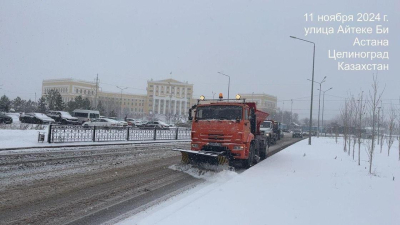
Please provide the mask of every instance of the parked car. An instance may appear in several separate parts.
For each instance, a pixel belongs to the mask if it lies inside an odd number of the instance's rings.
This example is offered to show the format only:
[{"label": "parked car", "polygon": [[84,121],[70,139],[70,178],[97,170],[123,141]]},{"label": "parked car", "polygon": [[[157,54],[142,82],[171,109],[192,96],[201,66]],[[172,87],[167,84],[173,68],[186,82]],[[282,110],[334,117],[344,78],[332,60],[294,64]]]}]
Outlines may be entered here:
[{"label": "parked car", "polygon": [[128,125],[128,123],[126,121],[117,119],[116,121],[118,122],[118,126],[127,127]]},{"label": "parked car", "polygon": [[175,129],[178,127],[174,124],[168,124],[169,129]]},{"label": "parked car", "polygon": [[299,129],[295,129],[297,130],[293,130],[292,134],[292,138],[297,138],[295,137],[299,138],[303,138],[303,132]]},{"label": "parked car", "polygon": [[42,113],[25,113],[27,114],[22,114],[20,117],[20,121],[23,123],[40,124],[50,124],[55,123],[55,120]]},{"label": "parked car", "polygon": [[156,128],[157,129],[161,129],[165,130],[169,129],[169,126],[165,123],[161,121],[152,121],[148,122],[139,128],[144,129],[152,129]]},{"label": "parked car", "polygon": [[9,116],[3,113],[0,113],[0,124],[4,123],[5,124],[11,124],[13,121],[13,119]]},{"label": "parked car", "polygon": [[63,111],[49,111],[46,115],[52,118],[57,122],[63,124],[79,125],[81,124],[78,119],[79,118],[73,117],[67,112]]},{"label": "parked car", "polygon": [[82,125],[85,122],[90,121],[92,119],[97,119],[101,116],[100,115],[99,111],[95,110],[87,110],[77,109],[73,111],[73,116],[77,118]]},{"label": "parked car", "polygon": [[129,126],[135,127],[139,127],[143,125],[143,122],[140,120],[139,119],[127,118],[126,121],[127,122]]},{"label": "parked car", "polygon": [[112,119],[106,118],[100,118],[98,119],[92,119],[89,121],[83,123],[82,126],[85,127],[101,126],[106,127],[117,127],[119,125],[118,121]]}]

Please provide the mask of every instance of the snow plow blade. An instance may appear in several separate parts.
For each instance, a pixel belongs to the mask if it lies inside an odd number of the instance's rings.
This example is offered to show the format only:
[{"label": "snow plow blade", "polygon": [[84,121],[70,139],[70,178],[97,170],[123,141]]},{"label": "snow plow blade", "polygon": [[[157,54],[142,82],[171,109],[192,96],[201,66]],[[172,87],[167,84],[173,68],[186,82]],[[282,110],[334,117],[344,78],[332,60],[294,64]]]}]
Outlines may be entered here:
[{"label": "snow plow blade", "polygon": [[218,165],[227,165],[229,164],[229,160],[225,155],[224,157],[224,152],[201,151],[198,151],[179,149],[173,149],[173,151],[177,151],[181,152],[182,156],[182,163],[186,164],[199,165],[203,164]]}]

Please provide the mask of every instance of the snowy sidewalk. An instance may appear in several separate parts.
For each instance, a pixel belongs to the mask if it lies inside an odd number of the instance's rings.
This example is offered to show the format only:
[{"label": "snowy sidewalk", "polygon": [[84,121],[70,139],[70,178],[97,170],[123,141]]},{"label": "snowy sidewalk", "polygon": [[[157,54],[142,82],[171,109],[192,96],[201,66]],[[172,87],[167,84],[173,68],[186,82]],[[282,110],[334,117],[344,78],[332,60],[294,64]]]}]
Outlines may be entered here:
[{"label": "snowy sidewalk", "polygon": [[171,199],[155,207],[146,210],[119,223],[123,224],[166,224],[170,225],[185,224],[244,224],[305,224],[326,225],[361,224],[365,225],[374,224],[396,225],[400,223],[400,167],[398,144],[396,140],[391,150],[391,157],[387,157],[387,150],[385,146],[382,154],[376,151],[373,167],[374,175],[369,175],[367,157],[363,145],[361,151],[362,157],[361,166],[343,151],[343,147],[341,139],[337,145],[332,138],[313,138],[313,143],[310,147],[305,140],[293,145],[240,174],[226,171],[216,175],[217,181],[209,182],[208,186],[199,187]]}]

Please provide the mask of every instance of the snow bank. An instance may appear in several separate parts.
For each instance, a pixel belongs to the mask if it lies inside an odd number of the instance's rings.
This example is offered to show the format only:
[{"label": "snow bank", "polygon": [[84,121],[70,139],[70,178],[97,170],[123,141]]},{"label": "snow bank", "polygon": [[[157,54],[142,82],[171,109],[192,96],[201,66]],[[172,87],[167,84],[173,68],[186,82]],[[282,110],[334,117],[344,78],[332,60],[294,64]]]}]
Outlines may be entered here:
[{"label": "snow bank", "polygon": [[229,177],[227,181],[220,183],[210,183],[167,201],[161,205],[147,210],[118,224],[168,224],[261,224],[313,224],[400,224],[400,165],[397,141],[392,148],[391,158],[387,156],[387,149],[381,154],[376,151],[373,167],[374,175],[368,174],[368,166],[367,157],[363,145],[361,166],[343,151],[343,145],[329,138],[313,138],[313,145],[309,146],[306,139],[267,159],[242,173]]},{"label": "snow bank", "polygon": [[[27,147],[36,146],[46,145],[48,143],[38,143],[38,138],[39,132],[48,134],[48,130],[47,128],[44,130],[0,130],[0,149],[5,148]],[[47,136],[46,134],[45,140],[47,140]]]}]

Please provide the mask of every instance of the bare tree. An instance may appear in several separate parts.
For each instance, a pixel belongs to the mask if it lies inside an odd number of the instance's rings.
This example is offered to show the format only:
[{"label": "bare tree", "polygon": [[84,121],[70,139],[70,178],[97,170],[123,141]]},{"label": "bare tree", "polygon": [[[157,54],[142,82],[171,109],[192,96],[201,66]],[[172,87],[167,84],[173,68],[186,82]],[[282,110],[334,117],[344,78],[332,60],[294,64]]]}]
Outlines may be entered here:
[{"label": "bare tree", "polygon": [[[378,127],[379,131],[378,133],[379,135],[378,140],[380,137],[380,142],[377,143],[380,145],[380,153],[382,153],[383,146],[384,142],[383,144],[384,132],[383,132],[385,125],[385,116],[383,108],[382,107],[381,114],[379,120],[381,125],[382,126]],[[383,129],[380,128],[383,127]]]},{"label": "bare tree", "polygon": [[394,138],[393,134],[395,129],[396,123],[396,111],[392,104],[391,107],[388,118],[388,132],[389,130],[388,138],[386,140],[388,147],[388,157],[390,154],[390,149],[393,144],[394,140]]},{"label": "bare tree", "polygon": [[[398,126],[397,126],[399,129],[399,136],[397,136],[397,141],[399,144],[399,162],[400,160],[400,113],[399,111],[399,116],[397,118],[397,122]],[[400,97],[399,99],[399,104],[400,102]]]},{"label": "bare tree", "polygon": [[369,150],[369,172],[371,175],[372,171],[372,165],[374,152],[375,144],[375,129],[376,117],[378,105],[381,99],[384,89],[383,91],[379,93],[379,85],[378,80],[376,75],[374,75],[373,78],[372,91],[369,91],[369,99],[370,111],[372,118],[372,134],[371,147],[367,150]]},{"label": "bare tree", "polygon": [[348,108],[349,104],[348,100],[346,99],[344,104],[345,104],[344,108],[341,109],[341,118],[343,125],[343,129],[344,147],[344,152],[347,152],[347,146],[348,132],[348,128],[349,112]]},{"label": "bare tree", "polygon": [[360,165],[360,161],[361,155],[360,155],[362,135],[362,131],[363,127],[362,118],[365,112],[365,106],[366,104],[363,105],[363,92],[361,92],[360,97],[360,98],[358,101],[358,106],[357,104],[358,112],[358,120],[357,124],[358,130],[357,134],[358,144],[358,165]]},{"label": "bare tree", "polygon": [[350,116],[349,120],[350,120],[349,124],[350,128],[349,129],[350,133],[349,140],[349,149],[351,149],[351,139],[353,139],[353,149],[352,156],[354,161],[355,155],[355,147],[357,138],[355,134],[354,133],[354,128],[358,126],[356,126],[358,119],[358,112],[357,103],[354,97],[355,96],[352,96],[350,102],[350,109],[349,116]]}]

